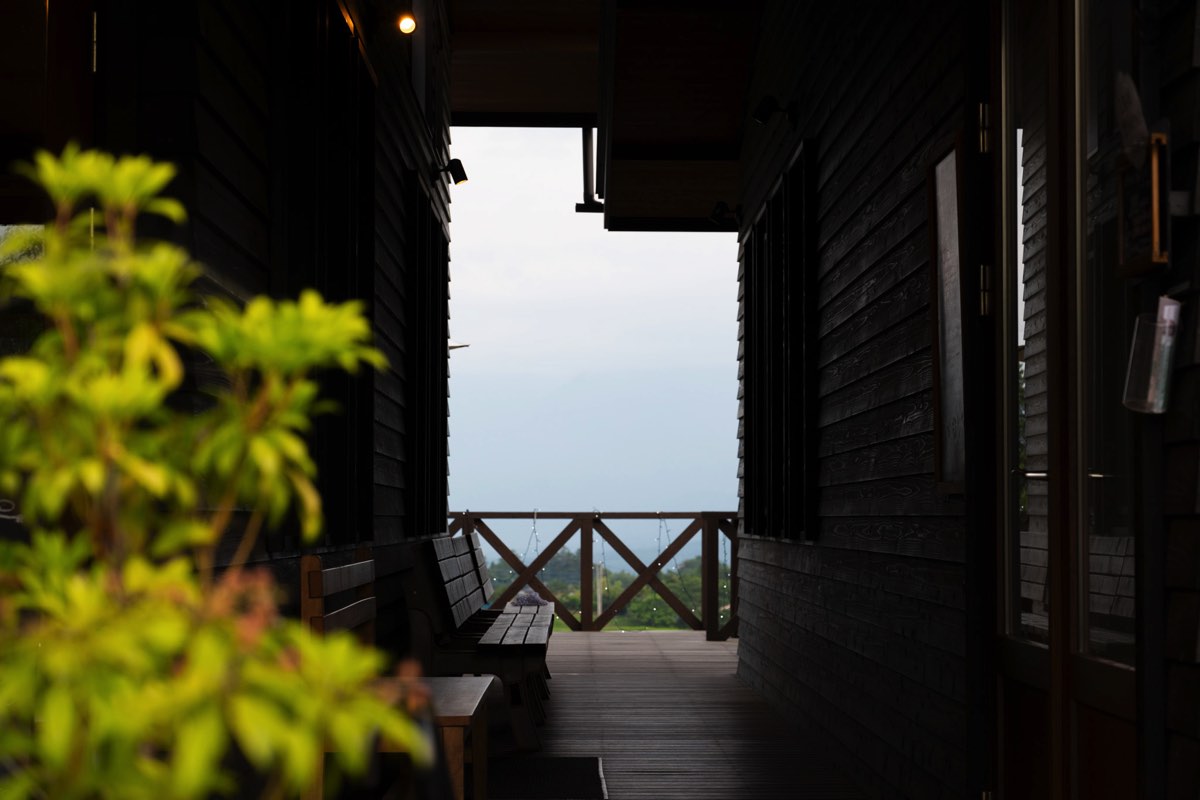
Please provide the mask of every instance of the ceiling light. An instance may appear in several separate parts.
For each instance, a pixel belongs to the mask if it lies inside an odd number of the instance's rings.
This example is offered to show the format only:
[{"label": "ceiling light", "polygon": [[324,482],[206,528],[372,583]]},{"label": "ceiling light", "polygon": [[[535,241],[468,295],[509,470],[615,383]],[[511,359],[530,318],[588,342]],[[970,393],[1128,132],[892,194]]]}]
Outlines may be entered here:
[{"label": "ceiling light", "polygon": [[417,23],[414,16],[410,13],[407,12],[400,15],[398,22],[398,26],[400,31],[405,34],[411,34],[417,29]]}]

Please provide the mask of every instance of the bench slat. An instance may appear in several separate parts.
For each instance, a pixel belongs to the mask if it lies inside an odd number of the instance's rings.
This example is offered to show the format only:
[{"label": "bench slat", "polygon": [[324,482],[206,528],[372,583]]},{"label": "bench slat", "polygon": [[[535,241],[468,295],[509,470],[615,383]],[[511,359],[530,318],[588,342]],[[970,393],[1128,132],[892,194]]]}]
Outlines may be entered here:
[{"label": "bench slat", "polygon": [[454,546],[448,537],[439,537],[432,539],[433,546],[436,556],[436,558],[440,560],[452,557],[454,556]]},{"label": "bench slat", "polygon": [[476,586],[470,593],[466,599],[471,615],[482,609],[484,602],[482,590]]},{"label": "bench slat", "polygon": [[309,573],[308,589],[310,598],[324,597],[372,583],[375,578],[374,560],[367,560],[338,567],[316,570]]},{"label": "bench slat", "polygon": [[451,604],[456,604],[463,600],[467,593],[467,585],[463,578],[459,577],[447,582],[446,587],[447,596]]},{"label": "bench slat", "polygon": [[547,645],[550,634],[550,627],[543,625],[535,625],[530,628],[524,642],[529,645]]},{"label": "bench slat", "polygon": [[529,630],[528,626],[526,626],[514,623],[505,634],[502,640],[502,644],[506,646],[524,644],[525,637]]},{"label": "bench slat", "polygon": [[374,620],[376,613],[376,601],[374,597],[369,597],[355,602],[322,617],[315,617],[309,620],[311,627],[316,631],[323,633],[339,630],[352,630],[366,623]]},{"label": "bench slat", "polygon": [[496,645],[501,643],[513,620],[512,615],[500,615],[479,640],[479,645]]},{"label": "bench slat", "polygon": [[468,553],[457,557],[458,575],[465,576],[472,574],[475,570],[475,566],[472,558]]}]

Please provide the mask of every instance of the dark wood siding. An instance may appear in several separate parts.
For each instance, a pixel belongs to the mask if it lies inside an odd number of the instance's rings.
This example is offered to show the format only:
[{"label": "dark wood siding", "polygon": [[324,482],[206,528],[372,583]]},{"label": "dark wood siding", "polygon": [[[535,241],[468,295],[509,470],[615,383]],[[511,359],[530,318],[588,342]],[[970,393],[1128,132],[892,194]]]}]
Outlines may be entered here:
[{"label": "dark wood siding", "polygon": [[[1159,428],[1156,421],[1149,423],[1143,450],[1148,471],[1143,484],[1163,490],[1161,511],[1152,506],[1144,514],[1145,538],[1152,542],[1165,541],[1165,552],[1138,544],[1138,580],[1145,607],[1166,606],[1165,620],[1139,610],[1138,637],[1146,651],[1152,654],[1164,644],[1163,672],[1155,675],[1156,664],[1147,665],[1149,681],[1143,679],[1143,702],[1155,703],[1150,718],[1156,720],[1165,712],[1165,742],[1155,738],[1149,745],[1166,750],[1166,795],[1171,798],[1200,797],[1200,490],[1197,479],[1200,475],[1200,318],[1196,302],[1200,285],[1200,233],[1193,219],[1175,219],[1172,229],[1171,274],[1145,292],[1185,290],[1176,297],[1184,302],[1183,333],[1177,345],[1174,375],[1165,423]],[[1148,114],[1157,109],[1171,122],[1174,189],[1185,189],[1196,203],[1200,156],[1200,42],[1194,35],[1200,20],[1200,4],[1193,2],[1167,3],[1160,30],[1151,30],[1160,46],[1148,51],[1144,59],[1152,65],[1157,58],[1163,92],[1146,100]],[[1157,749],[1149,750],[1150,757],[1161,758]]]},{"label": "dark wood siding", "polygon": [[[378,345],[390,362],[383,372],[322,378],[342,412],[320,421],[313,438],[327,511],[326,537],[316,546],[334,563],[351,559],[357,543],[371,542],[378,562],[381,642],[396,652],[405,648],[403,585],[413,540],[445,530],[449,191],[438,169],[448,160],[448,26],[445,2],[426,1],[419,46],[399,33],[377,4],[352,0],[297,0],[285,4],[234,0],[108,0],[100,5],[100,69],[97,75],[97,142],[117,152],[143,152],[175,162],[181,171],[171,190],[189,207],[189,222],[175,233],[207,267],[207,289],[243,301],[258,292],[291,297],[312,286],[331,300],[362,299],[370,312]],[[284,586],[294,583],[297,537],[282,532],[265,538],[260,558],[271,560]]]},{"label": "dark wood siding", "polygon": [[373,520],[371,533],[377,561],[379,617],[376,634],[380,646],[399,655],[410,648],[404,595],[414,560],[416,540],[445,531],[447,510],[448,280],[449,192],[443,176],[436,172],[449,159],[448,74],[443,64],[449,50],[445,4],[431,0],[415,10],[421,16],[421,41],[398,34],[392,18],[380,15],[370,3],[351,7],[377,84],[375,115],[373,314],[376,343],[388,358],[388,368],[376,374],[372,398],[371,443]]},{"label": "dark wood siding", "polygon": [[[963,502],[936,492],[933,473],[930,277],[925,182],[928,166],[963,122],[966,99],[965,26],[957,3],[878,4],[865,16],[852,5],[773,3],[766,5],[750,105],[768,93],[801,108],[794,124],[778,114],[764,126],[747,129],[745,204],[752,222],[801,144],[810,152],[817,212],[811,281],[816,347],[806,367],[815,371],[817,402],[812,424],[818,485],[805,510],[815,516],[815,543],[796,540],[805,523],[794,514],[769,513],[747,528],[740,552],[740,674],[769,698],[817,727],[833,753],[872,791],[885,796],[962,797],[966,790],[967,686],[964,546],[967,534]],[[741,354],[754,354],[759,289],[743,262]],[[745,395],[743,434],[763,418],[796,413],[796,404]],[[750,392],[755,361],[742,363],[743,392]],[[743,258],[761,244],[743,229]],[[794,475],[775,491],[793,490]]]},{"label": "dark wood siding", "polygon": [[389,369],[378,375],[374,396],[374,538],[377,544],[394,544],[444,532],[447,521],[447,377],[449,193],[444,177],[435,172],[449,159],[448,73],[444,63],[448,49],[448,28],[443,3],[424,3],[420,30],[427,37],[424,42],[403,38],[386,19],[365,30],[366,47],[380,83],[376,130],[375,322],[379,346],[389,358]]},{"label": "dark wood siding", "polygon": [[214,0],[196,3],[196,41],[194,45],[196,88],[193,110],[195,130],[195,199],[191,215],[197,258],[234,281],[241,291],[255,294],[270,291],[270,214],[269,193],[271,164],[268,77],[269,39],[265,8],[258,4]]}]

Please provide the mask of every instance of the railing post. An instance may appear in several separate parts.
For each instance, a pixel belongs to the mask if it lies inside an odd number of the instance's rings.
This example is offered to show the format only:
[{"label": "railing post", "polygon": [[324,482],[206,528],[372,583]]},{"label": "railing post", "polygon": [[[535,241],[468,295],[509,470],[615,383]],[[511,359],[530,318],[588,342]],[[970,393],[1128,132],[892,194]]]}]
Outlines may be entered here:
[{"label": "railing post", "polygon": [[719,610],[719,567],[718,544],[720,515],[709,512],[702,512],[702,552],[701,564],[702,580],[701,595],[702,616],[708,641],[717,641],[720,637]]},{"label": "railing post", "polygon": [[580,520],[580,533],[581,539],[579,552],[580,568],[580,584],[581,626],[584,631],[593,631],[593,603],[594,599],[593,586],[593,577],[594,573],[592,540],[593,536],[593,518],[590,516]]}]

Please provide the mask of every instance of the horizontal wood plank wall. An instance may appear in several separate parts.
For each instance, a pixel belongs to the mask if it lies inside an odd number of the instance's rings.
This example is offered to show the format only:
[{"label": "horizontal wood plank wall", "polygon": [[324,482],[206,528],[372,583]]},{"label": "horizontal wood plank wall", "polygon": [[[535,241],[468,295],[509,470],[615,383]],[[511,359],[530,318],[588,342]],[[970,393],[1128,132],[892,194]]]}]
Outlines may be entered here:
[{"label": "horizontal wood plank wall", "polygon": [[[966,703],[964,545],[966,533],[962,500],[938,495],[934,485],[928,211],[925,183],[928,168],[962,120],[965,95],[964,26],[957,3],[872,4],[867,14],[858,5],[768,2],[749,104],[768,94],[800,106],[794,125],[778,114],[764,126],[748,127],[742,157],[748,168],[743,202],[752,220],[802,139],[815,145],[818,277],[818,520],[815,544],[795,541],[787,519],[772,519],[770,531],[748,531],[740,550],[740,675],[816,731],[867,789],[883,796],[958,798],[966,791]],[[743,315],[754,309],[750,297],[741,297]],[[745,396],[746,415],[757,402]],[[755,329],[744,319],[743,336]]]},{"label": "horizontal wood plank wall", "polygon": [[394,542],[420,533],[409,526],[408,465],[416,454],[411,446],[407,420],[416,400],[410,396],[409,359],[416,330],[408,310],[419,268],[409,261],[419,215],[410,205],[413,155],[405,152],[404,140],[399,131],[406,123],[401,105],[395,100],[397,93],[407,90],[407,66],[400,53],[381,52],[372,62],[381,74],[378,95],[376,145],[376,174],[375,315],[376,344],[388,358],[388,368],[377,375],[374,407],[375,453],[374,493],[375,499],[374,535],[377,542]]},{"label": "horizontal wood plank wall", "polygon": [[[444,3],[430,2],[421,30],[427,45],[419,48],[371,3],[348,3],[361,35],[366,55],[376,79],[375,129],[374,290],[372,300],[376,344],[388,358],[388,369],[376,374],[373,398],[373,538],[377,563],[377,644],[397,656],[410,650],[404,595],[418,540],[445,530],[447,506],[446,452],[448,393],[447,359],[449,192],[436,171],[449,158],[448,71],[436,63],[448,57],[448,27]],[[414,68],[413,59],[424,56],[428,64],[422,71]],[[420,93],[414,83],[414,74],[424,78]]]},{"label": "horizontal wood plank wall", "polygon": [[[304,287],[317,286],[331,299],[362,299],[370,311],[377,342],[391,364],[385,372],[333,386],[350,422],[344,436],[331,429],[321,435],[344,453],[320,468],[335,478],[341,511],[327,515],[328,537],[315,548],[335,562],[352,557],[356,541],[372,540],[379,568],[380,639],[399,652],[406,632],[383,621],[405,620],[400,585],[412,562],[408,543],[446,528],[446,357],[449,190],[436,171],[448,159],[448,27],[445,2],[431,0],[423,27],[428,61],[421,101],[414,90],[411,41],[400,35],[375,3],[352,0],[294,0],[284,6],[261,0],[112,0],[101,5],[101,69],[97,76],[97,144],[119,152],[142,152],[177,163],[180,173],[172,188],[189,210],[189,223],[178,236],[208,268],[207,289],[242,300],[260,292],[293,297]],[[259,558],[270,562],[284,587],[292,587],[301,546],[295,533],[265,536]],[[414,450],[415,430],[427,443]]]},{"label": "horizontal wood plank wall", "polygon": [[[1183,333],[1176,346],[1175,369],[1162,438],[1164,450],[1161,462],[1164,494],[1165,574],[1165,656],[1166,797],[1193,798],[1200,796],[1200,491],[1197,479],[1200,474],[1200,315],[1200,232],[1194,219],[1175,219],[1172,228],[1171,274],[1159,288],[1177,292],[1181,286],[1191,290],[1175,296],[1184,302]],[[1158,99],[1161,113],[1170,120],[1174,188],[1197,193],[1197,177],[1200,173],[1200,44],[1189,34],[1200,21],[1200,2],[1163,2],[1165,13],[1161,20],[1161,93]],[[1138,543],[1138,560],[1145,560],[1145,545]]]},{"label": "horizontal wood plank wall", "polygon": [[95,146],[114,153],[142,153],[176,164],[178,174],[169,187],[169,193],[184,203],[193,219],[179,228],[151,216],[139,221],[139,234],[173,240],[196,254],[201,240],[194,235],[194,211],[197,200],[197,156],[199,132],[196,125],[197,69],[195,54],[198,44],[196,0],[182,0],[178,3],[147,3],[142,0],[113,0],[104,4],[97,17],[97,71],[95,77]]},{"label": "horizontal wood plank wall", "polygon": [[196,3],[197,39],[195,46],[196,96],[194,110],[197,151],[195,165],[195,204],[190,210],[197,258],[219,272],[239,293],[254,294],[270,291],[270,114],[268,74],[269,30],[265,4],[224,0],[208,0]]},{"label": "horizontal wood plank wall", "polygon": [[[378,80],[376,113],[375,316],[377,343],[389,359],[389,368],[377,376],[375,395],[374,538],[377,545],[410,541],[444,531],[447,507],[446,452],[448,393],[447,358],[449,193],[443,177],[435,171],[449,158],[448,71],[443,62],[448,56],[448,25],[444,3],[429,3],[421,29],[425,47],[397,32],[390,18],[365,15],[362,24],[367,53]],[[424,69],[415,68],[414,59],[424,57]]]}]

